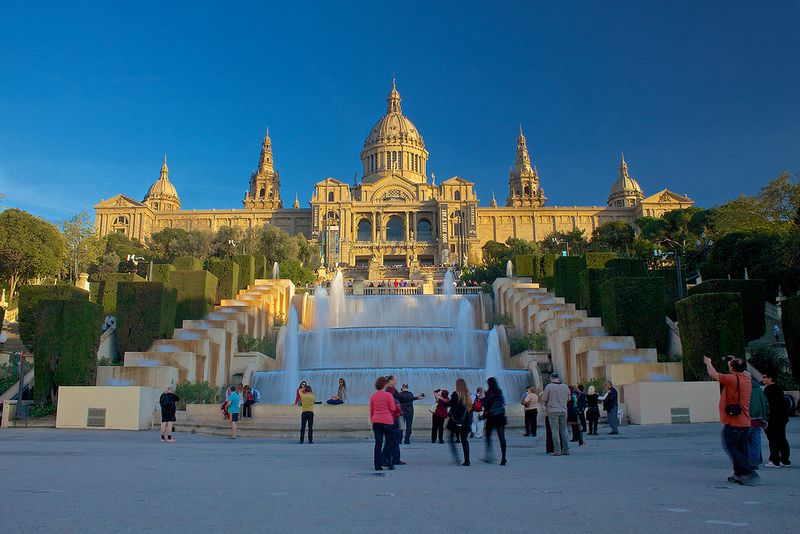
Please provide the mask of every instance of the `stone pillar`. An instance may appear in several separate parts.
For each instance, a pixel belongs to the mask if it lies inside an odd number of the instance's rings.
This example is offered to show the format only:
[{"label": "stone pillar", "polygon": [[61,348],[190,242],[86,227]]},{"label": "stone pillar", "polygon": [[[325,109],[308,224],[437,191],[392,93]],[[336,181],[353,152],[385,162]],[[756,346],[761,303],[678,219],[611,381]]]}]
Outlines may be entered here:
[{"label": "stone pillar", "polygon": [[80,273],[75,283],[76,287],[89,291],[90,287],[90,284],[88,280],[88,273]]}]

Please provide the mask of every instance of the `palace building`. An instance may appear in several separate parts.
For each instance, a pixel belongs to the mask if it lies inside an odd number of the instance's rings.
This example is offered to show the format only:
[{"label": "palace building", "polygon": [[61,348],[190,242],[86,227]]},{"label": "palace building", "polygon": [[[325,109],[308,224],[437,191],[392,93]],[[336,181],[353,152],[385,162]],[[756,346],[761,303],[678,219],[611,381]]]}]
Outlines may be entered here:
[{"label": "palace building", "polygon": [[303,208],[296,197],[291,208],[284,207],[280,189],[281,181],[273,159],[273,146],[268,131],[264,137],[257,169],[251,174],[242,209],[183,210],[177,190],[170,180],[166,157],[157,180],[151,186],[141,202],[121,193],[96,205],[96,229],[100,236],[116,232],[144,241],[154,233],[165,228],[214,231],[226,226],[248,229],[271,223],[293,235],[300,233],[319,245],[325,266],[392,267],[431,266],[480,262],[482,245],[491,240],[503,242],[510,237],[541,241],[559,232],[583,229],[590,238],[593,229],[609,221],[622,220],[633,226],[640,216],[659,216],[669,210],[692,206],[693,200],[665,189],[647,197],[636,180],[630,175],[624,155],[604,206],[548,206],[537,169],[533,164],[521,127],[518,135],[514,162],[509,172],[508,193],[504,206],[499,206],[493,195],[489,207],[479,205],[474,183],[457,175],[437,183],[435,175],[427,172],[428,151],[419,130],[402,112],[400,95],[393,81],[385,113],[369,131],[361,151],[362,171],[360,181],[352,185],[331,177],[316,183],[308,206]]}]

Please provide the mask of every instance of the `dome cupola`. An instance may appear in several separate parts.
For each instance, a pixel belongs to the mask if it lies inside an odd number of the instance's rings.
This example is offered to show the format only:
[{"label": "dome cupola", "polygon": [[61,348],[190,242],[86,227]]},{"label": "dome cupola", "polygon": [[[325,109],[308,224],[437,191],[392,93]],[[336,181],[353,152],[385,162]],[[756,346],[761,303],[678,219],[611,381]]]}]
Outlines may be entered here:
[{"label": "dome cupola", "polygon": [[644,194],[641,187],[636,180],[629,175],[628,166],[624,158],[622,153],[619,170],[619,176],[612,186],[608,199],[608,207],[629,207],[638,205],[644,198]]},{"label": "dome cupola", "polygon": [[175,187],[169,180],[169,172],[165,155],[159,178],[151,185],[143,200],[143,202],[155,211],[179,211],[181,206],[179,198]]}]

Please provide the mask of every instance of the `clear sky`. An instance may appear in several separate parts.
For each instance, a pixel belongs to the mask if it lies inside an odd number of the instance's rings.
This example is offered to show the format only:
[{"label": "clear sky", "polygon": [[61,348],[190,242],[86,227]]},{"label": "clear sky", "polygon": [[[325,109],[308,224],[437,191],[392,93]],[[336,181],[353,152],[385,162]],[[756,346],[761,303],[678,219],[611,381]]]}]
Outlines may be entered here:
[{"label": "clear sky", "polygon": [[306,207],[315,182],[330,176],[352,183],[363,141],[374,122],[383,114],[393,72],[403,101],[403,111],[421,131],[430,154],[428,168],[441,180],[457,175],[476,182],[481,204],[488,205],[493,190],[502,205],[520,122],[550,205],[603,205],[617,175],[620,150],[647,195],[666,187],[692,197],[700,206],[710,206],[741,194],[752,194],[782,169],[800,172],[800,1],[691,1],[567,2],[373,2],[285,3],[251,2],[4,2],[0,19],[0,188],[7,206],[17,206],[56,222],[119,192],[140,200],[158,175],[164,152],[184,208],[238,208],[258,157],[265,126],[269,127],[285,205],[290,207],[296,192]]}]

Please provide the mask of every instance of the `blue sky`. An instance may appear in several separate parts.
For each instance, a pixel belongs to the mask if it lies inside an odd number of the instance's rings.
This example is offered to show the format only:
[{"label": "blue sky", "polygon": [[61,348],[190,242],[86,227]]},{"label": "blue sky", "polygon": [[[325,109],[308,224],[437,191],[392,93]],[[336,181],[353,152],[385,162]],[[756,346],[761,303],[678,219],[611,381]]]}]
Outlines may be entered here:
[{"label": "blue sky", "polygon": [[620,151],[624,151],[632,174],[649,194],[667,187],[708,207],[741,194],[752,194],[782,169],[800,172],[800,2],[651,2],[430,2],[252,3],[190,2],[81,3],[5,2],[0,20],[0,191],[6,195],[5,203],[57,221],[121,192],[140,200],[158,174],[164,152],[168,154],[171,176],[185,208],[239,208],[252,169],[257,163],[264,130],[269,125],[285,203],[290,206],[296,192],[306,206],[315,182],[330,176],[349,182],[360,168],[359,153],[370,127],[383,114],[393,72],[403,100],[403,110],[423,134],[430,156],[428,167],[441,180],[456,175],[475,181],[481,203],[487,206],[493,190],[502,204],[521,122],[550,205],[603,205],[617,172]]}]

